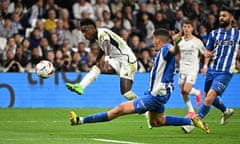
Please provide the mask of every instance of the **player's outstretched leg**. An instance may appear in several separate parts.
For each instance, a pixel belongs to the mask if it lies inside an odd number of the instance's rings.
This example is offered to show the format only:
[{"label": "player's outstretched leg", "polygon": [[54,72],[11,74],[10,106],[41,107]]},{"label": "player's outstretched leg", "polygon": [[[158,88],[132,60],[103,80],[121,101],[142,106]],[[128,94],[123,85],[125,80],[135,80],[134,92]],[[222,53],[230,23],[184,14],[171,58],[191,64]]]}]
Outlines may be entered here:
[{"label": "player's outstretched leg", "polygon": [[146,119],[147,125],[149,129],[152,129],[152,127],[150,123],[148,112],[144,113],[144,115]]},{"label": "player's outstretched leg", "polygon": [[225,125],[228,119],[233,115],[234,111],[235,110],[231,108],[227,108],[223,114],[220,122],[221,125]]},{"label": "player's outstretched leg", "polygon": [[74,112],[70,112],[70,118],[69,116],[70,124],[71,126],[72,124],[72,126],[80,124],[79,122],[79,118]]},{"label": "player's outstretched leg", "polygon": [[[184,132],[186,133],[190,133],[194,128],[194,126],[192,125],[185,125],[181,127]],[[190,118],[194,116],[195,114],[195,112],[188,112],[186,116],[186,117]]]},{"label": "player's outstretched leg", "polygon": [[71,91],[75,92],[80,95],[82,95],[84,91],[84,89],[80,86],[81,85],[77,83],[77,84],[66,83],[66,87]]},{"label": "player's outstretched leg", "polygon": [[204,122],[202,120],[198,115],[195,115],[191,118],[195,126],[201,129],[208,134],[209,132],[210,134],[210,130],[207,124]]},{"label": "player's outstretched leg", "polygon": [[196,97],[196,105],[199,106],[201,105],[202,101],[202,92],[203,91],[199,90],[199,93]]}]

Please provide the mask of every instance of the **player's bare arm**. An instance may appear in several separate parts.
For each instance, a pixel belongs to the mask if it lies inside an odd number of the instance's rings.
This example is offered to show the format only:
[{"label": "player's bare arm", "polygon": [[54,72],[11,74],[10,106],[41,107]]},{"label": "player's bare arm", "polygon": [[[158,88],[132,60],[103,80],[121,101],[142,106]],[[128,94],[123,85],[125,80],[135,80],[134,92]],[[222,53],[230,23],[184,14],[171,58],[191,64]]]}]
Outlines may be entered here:
[{"label": "player's bare arm", "polygon": [[108,61],[109,61],[110,55],[109,57],[109,52],[111,45],[109,40],[105,40],[103,43],[105,57],[104,62],[105,60],[104,65],[104,69],[107,70],[111,69],[111,68]]}]

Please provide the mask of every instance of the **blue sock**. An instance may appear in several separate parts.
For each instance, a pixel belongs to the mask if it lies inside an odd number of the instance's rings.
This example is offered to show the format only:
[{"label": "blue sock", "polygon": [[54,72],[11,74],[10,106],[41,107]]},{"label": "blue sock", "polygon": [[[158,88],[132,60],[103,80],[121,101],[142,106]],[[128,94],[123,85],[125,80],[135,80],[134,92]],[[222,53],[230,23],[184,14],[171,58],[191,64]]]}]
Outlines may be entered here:
[{"label": "blue sock", "polygon": [[186,117],[182,117],[172,116],[166,116],[166,121],[165,125],[171,126],[169,125],[175,126],[190,125],[191,125],[191,119]]},{"label": "blue sock", "polygon": [[217,96],[212,105],[219,109],[223,112],[225,112],[226,108],[226,107],[222,102],[222,100],[218,97]]},{"label": "blue sock", "polygon": [[199,108],[198,115],[202,118],[203,118],[207,115],[210,110],[211,106],[207,106],[203,104],[202,106],[201,104],[200,110]]},{"label": "blue sock", "polygon": [[102,113],[98,113],[84,117],[83,119],[83,123],[92,123],[101,122],[110,121],[108,119],[107,112],[100,112]]}]

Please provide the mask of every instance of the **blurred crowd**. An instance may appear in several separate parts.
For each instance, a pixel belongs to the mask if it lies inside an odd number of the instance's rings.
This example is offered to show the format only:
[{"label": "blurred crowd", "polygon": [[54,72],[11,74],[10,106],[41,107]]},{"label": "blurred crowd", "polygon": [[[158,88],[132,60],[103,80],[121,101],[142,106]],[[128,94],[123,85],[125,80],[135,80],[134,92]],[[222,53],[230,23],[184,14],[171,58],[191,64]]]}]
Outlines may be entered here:
[{"label": "blurred crowd", "polygon": [[[95,62],[99,49],[97,43],[91,43],[85,39],[81,30],[80,20],[84,18],[90,18],[96,21],[97,27],[107,27],[122,37],[130,46],[138,58],[138,72],[149,72],[152,66],[154,54],[151,41],[152,32],[158,28],[168,28],[170,33],[174,34],[180,31],[183,20],[188,19],[194,23],[194,35],[200,38],[205,44],[210,31],[218,27],[218,12],[221,5],[224,4],[231,6],[234,11],[235,19],[232,23],[234,27],[238,27],[240,23],[240,0],[203,0],[199,1],[195,0],[0,0],[0,72],[34,72],[35,65],[42,59],[47,59],[53,63],[56,71],[77,72],[87,72]],[[236,62],[237,67],[236,72],[240,71],[240,52]]]}]

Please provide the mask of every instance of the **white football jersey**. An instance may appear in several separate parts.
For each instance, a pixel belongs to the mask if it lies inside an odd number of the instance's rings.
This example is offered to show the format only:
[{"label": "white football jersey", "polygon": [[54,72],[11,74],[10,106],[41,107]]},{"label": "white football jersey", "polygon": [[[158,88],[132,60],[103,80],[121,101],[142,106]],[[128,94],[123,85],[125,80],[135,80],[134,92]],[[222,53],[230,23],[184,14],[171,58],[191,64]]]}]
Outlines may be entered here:
[{"label": "white football jersey", "polygon": [[185,40],[183,36],[182,40],[181,40],[178,45],[180,49],[180,67],[179,72],[181,73],[185,73],[194,72],[192,71],[198,72],[199,70],[199,52],[203,54],[204,54],[204,50],[205,48],[203,42],[198,38],[194,36],[193,38],[189,40]]},{"label": "white football jersey", "polygon": [[111,46],[109,52],[109,56],[112,58],[122,60],[126,60],[130,63],[132,63],[136,62],[136,58],[135,55],[132,50],[122,38],[110,30],[106,28],[98,28],[97,31],[98,31],[97,42],[100,48],[104,51],[105,51],[104,46],[103,44],[105,40],[111,41],[110,42]]}]

